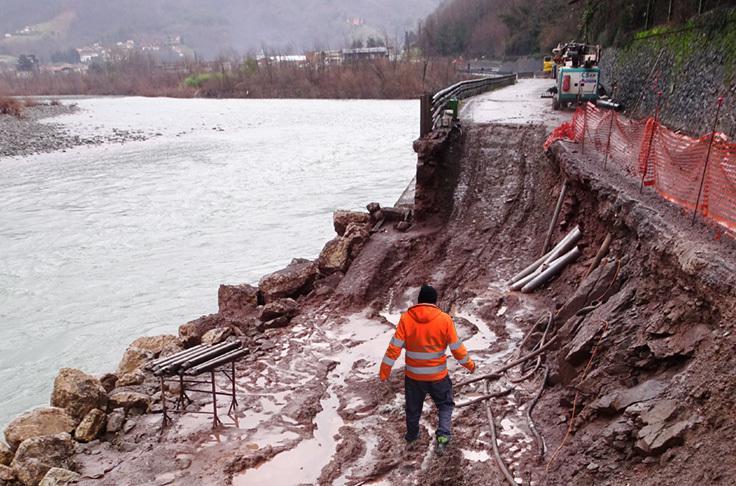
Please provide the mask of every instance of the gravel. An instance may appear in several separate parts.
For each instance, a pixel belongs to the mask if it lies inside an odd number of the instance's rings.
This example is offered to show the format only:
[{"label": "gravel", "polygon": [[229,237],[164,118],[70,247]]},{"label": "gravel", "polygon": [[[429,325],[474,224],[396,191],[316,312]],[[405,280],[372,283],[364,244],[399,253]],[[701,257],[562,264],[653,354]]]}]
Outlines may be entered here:
[{"label": "gravel", "polygon": [[8,115],[0,115],[0,159],[5,157],[24,156],[47,152],[62,151],[75,147],[85,145],[97,145],[105,143],[120,143],[145,140],[149,137],[141,131],[113,129],[112,133],[104,135],[97,135],[90,137],[81,137],[72,133],[62,125],[57,123],[40,123],[39,120],[56,116],[78,112],[79,108],[75,105],[62,105],[41,104],[24,109],[21,119]]}]

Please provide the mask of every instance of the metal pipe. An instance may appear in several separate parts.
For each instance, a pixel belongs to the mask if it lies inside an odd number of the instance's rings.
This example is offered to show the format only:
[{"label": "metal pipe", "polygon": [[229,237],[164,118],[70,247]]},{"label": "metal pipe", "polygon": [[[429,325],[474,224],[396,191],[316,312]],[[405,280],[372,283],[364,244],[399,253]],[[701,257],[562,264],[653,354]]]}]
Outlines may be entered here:
[{"label": "metal pipe", "polygon": [[164,358],[160,358],[151,362],[146,365],[146,369],[152,369],[164,366],[170,362],[175,360],[185,355],[188,355],[194,353],[203,348],[207,345],[199,345],[192,348],[178,352],[173,355],[168,356]]},{"label": "metal pipe", "polygon": [[524,293],[532,292],[559,273],[570,263],[579,257],[581,253],[577,246],[553,262],[550,263],[549,267],[531,281],[524,286],[521,290]]},{"label": "metal pipe", "polygon": [[215,348],[212,346],[204,346],[192,352],[186,353],[181,353],[177,356],[165,364],[154,367],[154,374],[169,373],[174,372],[182,363],[191,358],[200,354],[213,350]]},{"label": "metal pipe", "polygon": [[239,348],[242,344],[238,341],[232,341],[218,349],[214,349],[210,351],[200,354],[189,359],[181,364],[181,368],[185,370],[192,367],[224,354],[234,349]]},{"label": "metal pipe", "polygon": [[[210,346],[200,350],[198,352],[188,356],[183,357],[165,366],[158,369],[155,373],[172,373],[183,367],[185,368],[194,364],[202,362],[201,358],[204,356],[204,360],[216,355],[233,349],[233,344],[236,346],[240,344],[238,341],[224,343],[214,346]],[[185,366],[189,361],[194,361],[190,365]]]},{"label": "metal pipe", "polygon": [[530,265],[512,278],[510,282],[512,284],[534,272],[542,265],[558,258],[562,254],[566,252],[579,241],[582,236],[579,226],[577,226],[548,253]]},{"label": "metal pipe", "polygon": [[564,200],[566,192],[567,186],[567,181],[564,181],[562,186],[560,192],[558,199],[549,228],[547,233],[542,252],[543,255],[547,253],[548,248],[551,241],[553,231],[559,217]]},{"label": "metal pipe", "polygon": [[246,348],[240,348],[225,354],[214,358],[210,360],[192,367],[187,370],[187,374],[198,374],[207,371],[218,366],[226,363],[229,361],[234,360],[242,356],[249,354],[250,350]]}]

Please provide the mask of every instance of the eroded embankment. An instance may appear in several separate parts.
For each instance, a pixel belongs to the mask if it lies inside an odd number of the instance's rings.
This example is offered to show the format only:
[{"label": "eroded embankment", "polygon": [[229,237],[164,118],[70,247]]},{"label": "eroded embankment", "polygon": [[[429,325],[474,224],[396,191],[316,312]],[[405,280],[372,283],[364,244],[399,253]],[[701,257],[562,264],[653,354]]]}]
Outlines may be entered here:
[{"label": "eroded embankment", "polygon": [[[579,223],[593,243],[599,244],[609,232],[613,241],[607,262],[582,282],[575,295],[557,314],[556,325],[563,347],[550,357],[553,368],[548,389],[538,407],[553,452],[568,434],[558,455],[545,458],[552,462],[543,476],[548,484],[733,484],[736,473],[731,447],[733,439],[734,344],[731,327],[736,313],[734,241],[701,224],[691,226],[690,217],[649,190],[640,194],[638,182],[616,174],[616,169],[603,170],[601,160],[581,157],[575,145],[557,142],[552,148],[552,157],[570,183],[565,218]],[[571,426],[565,423],[574,407],[576,416]]]},{"label": "eroded embankment", "polygon": [[[377,381],[378,365],[401,312],[412,303],[421,284],[431,282],[441,293],[440,305],[451,313],[481,375],[534,348],[553,314],[546,339],[557,339],[537,368],[532,361],[492,379],[490,393],[506,392],[489,402],[498,434],[499,456],[516,482],[526,484],[693,484],[732,483],[734,478],[732,402],[736,385],[733,375],[734,245],[730,240],[715,241],[706,226],[687,227],[678,211],[648,192],[640,196],[636,183],[600,170],[596,160],[580,161],[573,145],[555,144],[551,159],[541,152],[546,129],[531,125],[476,125],[451,133],[435,133],[418,142],[415,220],[410,225],[403,210],[373,208],[371,214],[335,214],[337,237],[326,245],[318,261],[296,260],[284,270],[265,276],[256,288],[248,285],[220,287],[219,312],[182,326],[178,337],[142,338],[129,347],[117,372],[100,380],[82,375],[79,380],[105,387],[92,405],[108,410],[107,426],[79,438],[73,454],[58,462],[81,473],[81,484],[129,485],[150,484],[504,484],[495,460],[484,403],[460,406],[486,393],[481,383],[456,388],[453,447],[443,458],[433,454],[434,413],[425,413],[419,444],[405,450],[401,359],[387,384]],[[173,426],[159,433],[160,414],[138,414],[162,409],[158,380],[141,367],[147,360],[197,343],[238,338],[252,353],[237,364],[238,412],[225,420],[225,427],[212,430],[209,418],[188,413],[175,419]],[[569,184],[561,216],[553,234],[556,243],[574,226],[582,227],[581,257],[545,288],[530,294],[509,291],[508,280],[539,255],[562,180]],[[54,401],[58,417],[88,404],[81,388]],[[526,414],[546,375],[550,372],[533,416],[544,442],[538,442]],[[612,243],[603,263],[587,276],[600,244],[610,232]],[[191,412],[212,407],[208,394],[192,393]],[[456,384],[468,376],[464,369],[450,362],[450,373]],[[59,378],[56,388],[73,390],[76,380]],[[167,407],[172,408],[177,385],[169,385]],[[62,427],[77,435],[74,420]],[[220,414],[224,419],[229,403],[220,403]],[[43,421],[38,413],[27,421]]]}]

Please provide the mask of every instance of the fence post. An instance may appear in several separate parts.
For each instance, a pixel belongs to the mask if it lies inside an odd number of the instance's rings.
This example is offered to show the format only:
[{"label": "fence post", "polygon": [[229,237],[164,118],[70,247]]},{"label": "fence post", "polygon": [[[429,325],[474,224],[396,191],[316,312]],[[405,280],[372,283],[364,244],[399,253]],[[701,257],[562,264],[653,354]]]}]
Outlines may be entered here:
[{"label": "fence post", "polygon": [[432,129],[431,97],[429,93],[423,93],[420,98],[420,138],[428,134]]},{"label": "fence post", "polygon": [[588,104],[587,102],[583,105],[584,111],[583,127],[582,140],[582,155],[586,154],[585,153],[585,141],[587,126],[587,118]]},{"label": "fence post", "polygon": [[659,91],[657,101],[655,113],[654,124],[648,145],[644,168],[641,181],[640,189],[640,193],[643,191],[644,183],[648,170],[649,166],[649,162],[653,145],[653,141],[659,124],[659,116],[660,106],[662,95],[662,91]]},{"label": "fence post", "polygon": [[[697,198],[691,226],[695,223],[701,195],[703,191],[710,155],[716,132],[716,129],[719,117],[720,110],[723,103],[723,97],[719,97],[716,112],[714,119],[708,148],[699,190]],[[707,207],[707,198],[704,196],[704,207]]]},{"label": "fence post", "polygon": [[[609,127],[609,133],[608,135],[606,149],[603,168],[606,169],[608,157],[609,157],[610,145],[614,118],[616,114],[615,110],[611,110],[611,119]],[[614,82],[612,85],[611,100],[615,99],[615,93],[616,85]]]}]

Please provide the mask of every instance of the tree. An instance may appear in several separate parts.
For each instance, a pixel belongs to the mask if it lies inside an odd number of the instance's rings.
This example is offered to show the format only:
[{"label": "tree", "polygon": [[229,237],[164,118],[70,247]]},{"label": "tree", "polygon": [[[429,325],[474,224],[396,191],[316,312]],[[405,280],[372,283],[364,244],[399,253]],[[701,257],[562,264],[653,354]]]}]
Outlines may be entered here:
[{"label": "tree", "polygon": [[35,55],[30,55],[22,54],[18,57],[17,64],[17,70],[23,72],[30,72],[38,70],[38,61]]}]

